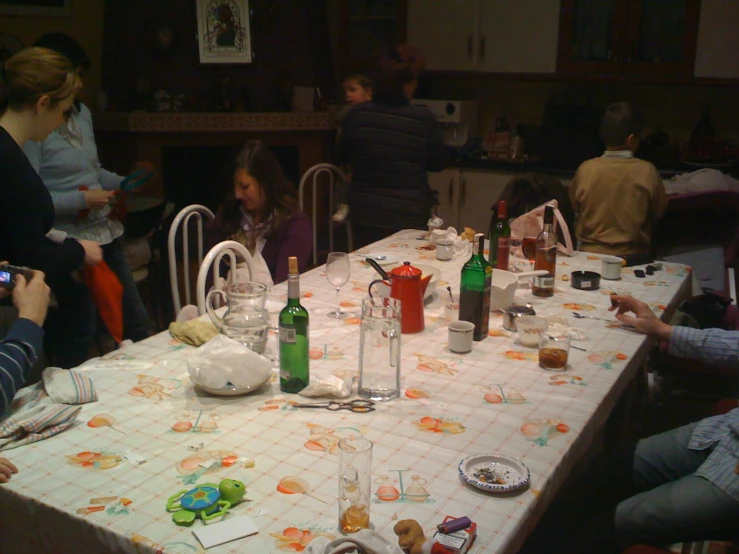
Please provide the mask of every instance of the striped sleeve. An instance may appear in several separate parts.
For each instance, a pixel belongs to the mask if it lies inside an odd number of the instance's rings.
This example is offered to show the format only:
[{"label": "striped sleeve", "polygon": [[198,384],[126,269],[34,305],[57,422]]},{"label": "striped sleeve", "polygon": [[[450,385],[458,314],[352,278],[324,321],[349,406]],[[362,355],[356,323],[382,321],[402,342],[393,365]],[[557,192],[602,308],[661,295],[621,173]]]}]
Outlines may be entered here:
[{"label": "striped sleeve", "polygon": [[36,362],[42,347],[43,331],[37,324],[27,319],[20,318],[14,322],[9,332],[0,343],[0,415],[7,412],[11,402],[17,391],[23,387],[31,369]]},{"label": "striped sleeve", "polygon": [[715,364],[739,369],[739,331],[729,331],[721,329],[695,329],[686,327],[674,326],[669,345],[669,354],[678,357],[696,359]]}]

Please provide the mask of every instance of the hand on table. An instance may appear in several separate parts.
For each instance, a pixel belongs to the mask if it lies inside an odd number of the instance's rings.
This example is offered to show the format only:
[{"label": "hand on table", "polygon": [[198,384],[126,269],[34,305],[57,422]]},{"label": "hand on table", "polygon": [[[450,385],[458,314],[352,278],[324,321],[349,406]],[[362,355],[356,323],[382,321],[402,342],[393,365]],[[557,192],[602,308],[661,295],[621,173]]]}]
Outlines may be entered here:
[{"label": "hand on table", "polygon": [[11,462],[5,458],[0,458],[0,483],[6,483],[10,480],[11,476],[19,471],[17,467]]},{"label": "hand on table", "polygon": [[115,195],[114,191],[108,191],[101,189],[94,189],[84,191],[84,197],[88,208],[99,210],[105,208]]},{"label": "hand on table", "polygon": [[92,241],[82,239],[78,239],[78,241],[82,246],[85,252],[84,264],[89,265],[95,265],[100,262],[103,258],[103,254],[102,249],[99,243]]},{"label": "hand on table", "polygon": [[[673,328],[659,319],[649,307],[648,305],[630,296],[624,296],[612,295],[611,300],[617,303],[609,308],[609,311],[617,310],[616,318],[623,323],[634,327],[639,331],[649,336],[669,340]],[[629,312],[633,313],[634,317],[625,314]]]},{"label": "hand on table", "polygon": [[[15,277],[16,283],[12,292],[13,302],[18,311],[18,317],[30,320],[42,327],[47,314],[50,298],[50,287],[46,284],[44,272],[34,271],[31,280],[27,282],[25,276],[19,274]],[[2,459],[0,459],[1,466]]]}]

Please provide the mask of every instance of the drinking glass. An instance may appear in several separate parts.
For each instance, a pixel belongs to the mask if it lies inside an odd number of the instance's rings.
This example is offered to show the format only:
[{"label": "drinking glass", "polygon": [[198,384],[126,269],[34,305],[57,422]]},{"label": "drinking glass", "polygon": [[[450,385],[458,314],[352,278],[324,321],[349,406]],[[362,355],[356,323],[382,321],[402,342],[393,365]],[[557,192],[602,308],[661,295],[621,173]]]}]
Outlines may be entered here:
[{"label": "drinking glass", "polygon": [[344,534],[351,534],[369,528],[369,518],[371,483],[371,468],[373,443],[368,439],[357,437],[349,437],[339,441],[338,445],[340,453],[339,466],[339,529]]},{"label": "drinking glass", "polygon": [[570,348],[570,336],[566,334],[549,335],[546,331],[539,335],[539,366],[543,369],[551,371],[560,372],[566,371],[567,367],[568,356]]},{"label": "drinking glass", "polygon": [[400,393],[401,317],[401,301],[392,298],[377,297],[365,299],[362,304],[362,312],[360,330],[359,375],[358,396],[377,401],[389,400],[398,397]]},{"label": "drinking glass", "polygon": [[326,266],[326,275],[327,279],[336,289],[336,310],[327,314],[329,318],[342,319],[348,317],[348,313],[342,311],[339,302],[339,293],[342,286],[347,283],[350,277],[350,261],[347,253],[333,252],[328,255]]},{"label": "drinking glass", "polygon": [[532,269],[534,268],[536,257],[536,243],[540,230],[536,224],[532,222],[528,222],[525,229],[522,241],[522,253],[529,261]]},{"label": "drinking glass", "polygon": [[280,294],[269,291],[265,304],[265,308],[269,314],[270,324],[270,329],[275,337],[275,345],[273,354],[270,359],[274,366],[279,367],[279,338],[278,334],[279,318],[280,313],[287,303],[283,300]]}]

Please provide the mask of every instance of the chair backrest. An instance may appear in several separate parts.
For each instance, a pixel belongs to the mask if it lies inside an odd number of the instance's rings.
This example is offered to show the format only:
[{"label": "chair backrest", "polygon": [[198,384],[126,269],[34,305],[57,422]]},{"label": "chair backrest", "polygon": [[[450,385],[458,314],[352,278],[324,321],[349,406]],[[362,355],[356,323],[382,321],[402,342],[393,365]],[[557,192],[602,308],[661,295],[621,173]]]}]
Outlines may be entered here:
[{"label": "chair backrest", "polygon": [[[329,249],[332,253],[334,249],[334,228],[332,217],[335,210],[335,186],[340,183],[346,183],[346,176],[340,168],[330,163],[319,163],[308,169],[301,179],[299,186],[299,203],[301,211],[305,211],[305,188],[308,183],[312,183],[312,237],[313,265],[318,265],[317,236],[317,219],[318,211],[316,207],[319,187],[319,178],[322,173],[328,176],[329,190],[328,222],[329,236]],[[347,219],[346,223],[348,238],[348,250],[353,251],[353,240],[351,224]]]},{"label": "chair backrest", "polygon": [[196,223],[198,246],[198,264],[203,261],[203,244],[204,240],[203,229],[203,217],[207,218],[207,223],[213,222],[214,218],[213,212],[205,206],[195,204],[183,208],[176,216],[169,230],[168,239],[168,256],[171,288],[175,315],[179,313],[183,306],[179,292],[179,284],[177,270],[176,241],[178,229],[182,224],[182,237],[183,253],[182,264],[185,294],[185,304],[192,304],[190,283],[189,258],[189,229],[191,220],[194,219]]},{"label": "chair backrest", "polygon": [[206,291],[205,291],[209,270],[213,267],[213,280],[214,286],[217,286],[220,278],[220,265],[224,256],[228,256],[230,261],[230,281],[234,282],[236,273],[237,259],[237,255],[244,259],[249,272],[250,277],[256,275],[256,271],[251,255],[244,245],[232,240],[228,240],[217,244],[207,253],[200,266],[198,274],[196,289],[198,313],[202,315],[206,312],[205,303]]}]

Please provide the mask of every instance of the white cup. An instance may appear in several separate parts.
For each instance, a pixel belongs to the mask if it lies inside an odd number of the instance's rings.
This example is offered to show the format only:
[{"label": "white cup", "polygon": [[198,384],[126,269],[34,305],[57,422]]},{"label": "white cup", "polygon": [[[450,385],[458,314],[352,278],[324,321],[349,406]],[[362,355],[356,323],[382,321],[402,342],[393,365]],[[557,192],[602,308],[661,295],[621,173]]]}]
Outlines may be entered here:
[{"label": "white cup", "polygon": [[444,306],[444,310],[445,318],[447,322],[451,323],[459,320],[459,307],[460,307],[458,294],[454,294],[451,299],[448,298]]},{"label": "white cup", "polygon": [[447,261],[452,259],[454,254],[454,241],[451,239],[440,239],[436,241],[436,256],[438,260],[443,261]]},{"label": "white cup", "polygon": [[468,353],[472,350],[473,338],[473,334],[475,327],[473,323],[465,321],[457,321],[449,324],[448,329],[448,346],[450,351],[461,354]]},{"label": "white cup", "polygon": [[621,272],[622,264],[624,261],[622,258],[614,256],[603,256],[602,261],[601,274],[603,279],[610,280],[619,280],[621,277]]},{"label": "white cup", "polygon": [[529,347],[539,347],[539,335],[547,330],[548,326],[548,322],[544,317],[525,315],[517,318],[516,324],[519,340],[522,346]]}]

